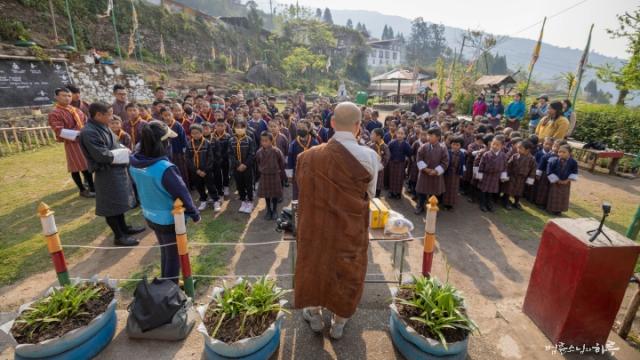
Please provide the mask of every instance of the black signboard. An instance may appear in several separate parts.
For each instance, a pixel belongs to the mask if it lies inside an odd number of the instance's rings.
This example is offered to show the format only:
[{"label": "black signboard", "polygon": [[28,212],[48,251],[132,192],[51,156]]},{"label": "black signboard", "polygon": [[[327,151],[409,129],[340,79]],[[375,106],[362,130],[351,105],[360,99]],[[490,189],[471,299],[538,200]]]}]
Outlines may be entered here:
[{"label": "black signboard", "polygon": [[70,84],[71,80],[67,71],[67,67],[65,61],[50,61],[28,60],[8,58],[0,58],[0,108],[27,107],[49,105],[54,101],[54,89]]}]

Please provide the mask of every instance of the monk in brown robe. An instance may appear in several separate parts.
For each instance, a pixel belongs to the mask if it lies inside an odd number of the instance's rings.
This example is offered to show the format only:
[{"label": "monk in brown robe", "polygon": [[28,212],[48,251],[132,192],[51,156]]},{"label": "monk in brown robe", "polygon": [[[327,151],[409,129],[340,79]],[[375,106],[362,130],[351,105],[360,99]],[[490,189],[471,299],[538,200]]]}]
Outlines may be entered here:
[{"label": "monk in brown robe", "polygon": [[[48,114],[48,123],[56,135],[56,141],[64,143],[65,152],[67,164],[67,168],[80,192],[80,196],[90,198],[95,196],[95,190],[92,176],[88,169],[88,164],[79,144],[78,137],[81,129],[83,128],[87,121],[85,114],[80,110],[71,105],[72,95],[69,89],[65,88],[59,88],[55,90],[56,104],[52,112]],[[82,173],[84,178],[84,183],[79,174]],[[87,187],[84,184],[86,181]]]},{"label": "monk in brown robe", "polygon": [[331,123],[336,132],[329,142],[309,149],[297,156],[296,179],[299,189],[299,199],[297,235],[297,248],[298,260],[295,271],[295,308],[303,308],[303,316],[314,332],[321,332],[324,327],[321,311],[325,308],[333,313],[330,335],[335,339],[341,339],[346,322],[355,312],[362,295],[367,264],[369,213],[369,199],[374,198],[380,164],[378,156],[372,149],[358,144],[356,135],[360,129],[361,112],[355,104],[347,102],[337,105]]}]

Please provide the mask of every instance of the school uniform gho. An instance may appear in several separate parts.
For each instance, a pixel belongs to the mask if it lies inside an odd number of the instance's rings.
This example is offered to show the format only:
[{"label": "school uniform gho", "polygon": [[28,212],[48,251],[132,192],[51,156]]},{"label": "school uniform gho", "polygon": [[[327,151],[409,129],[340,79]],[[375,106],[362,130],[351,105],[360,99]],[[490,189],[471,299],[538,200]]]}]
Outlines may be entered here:
[{"label": "school uniform gho", "polygon": [[411,144],[411,155],[409,159],[408,172],[408,190],[411,194],[413,200],[417,200],[417,194],[415,190],[418,178],[419,171],[417,165],[417,155],[420,148],[424,143],[421,142],[419,138]]},{"label": "school uniform gho", "polygon": [[418,201],[415,213],[420,214],[424,212],[427,198],[432,195],[439,197],[445,192],[445,184],[443,176],[449,165],[449,156],[448,151],[445,145],[441,143],[433,144],[429,142],[421,146],[417,155],[417,165],[419,172],[416,187],[416,191],[418,195]]},{"label": "school uniform gho", "polygon": [[549,184],[548,198],[546,206],[546,210],[557,215],[568,210],[569,208],[571,182],[578,180],[578,165],[576,160],[571,157],[567,159],[563,159],[559,157],[554,157],[549,160],[547,170],[547,175],[550,185]]},{"label": "school uniform gho", "polygon": [[460,188],[460,181],[465,171],[466,152],[462,149],[458,151],[449,150],[449,163],[444,175],[445,190],[442,196],[443,206],[446,208],[451,209],[456,206],[458,197],[458,192]]},{"label": "school uniform gho", "polygon": [[[191,138],[188,143],[186,156],[187,166],[189,173],[190,182],[197,191],[200,197],[200,202],[199,211],[205,210],[209,202],[209,196],[212,203],[213,201],[214,212],[219,212],[221,208],[219,200],[218,192],[214,184],[213,175],[215,152],[210,142],[203,138],[198,140]],[[204,176],[200,175],[204,172]]]},{"label": "school uniform gho", "polygon": [[[504,204],[507,209],[514,207],[521,210],[520,200],[524,193],[525,185],[533,185],[535,180],[537,166],[535,159],[531,154],[523,155],[519,153],[514,153],[509,159],[507,165],[507,172],[509,179],[505,184],[504,199],[503,198]],[[510,197],[513,197],[514,201],[512,205],[510,202]]]},{"label": "school uniform gho", "polygon": [[127,121],[123,121],[122,129],[129,135],[131,139],[129,148],[133,151],[140,140],[141,129],[149,122],[144,120],[139,115],[135,120],[128,119]]},{"label": "school uniform gho", "polygon": [[[236,136],[232,137],[230,141],[229,156],[229,163],[236,185],[241,203],[240,212],[250,214],[253,210],[253,194],[254,190],[253,175],[253,170],[255,159],[255,143],[253,139],[250,135],[238,133],[240,129],[236,129]],[[239,171],[240,164],[245,166],[244,171]]]},{"label": "school uniform gho", "polygon": [[552,151],[550,151],[542,157],[536,171],[536,180],[535,197],[534,202],[541,208],[546,208],[547,203],[548,199],[549,189],[550,183],[548,177],[548,164],[550,160],[556,158],[557,154]]},{"label": "school uniform gho", "polygon": [[[80,146],[78,136],[87,121],[83,112],[70,105],[62,105],[58,103],[48,115],[48,124],[54,132],[56,137],[56,141],[64,143],[64,148],[67,165],[67,169],[79,190],[80,196],[90,198],[95,196],[95,192],[93,179],[88,169],[87,161]],[[84,184],[80,174],[81,172],[88,187],[87,189]]]},{"label": "school uniform gho", "polygon": [[507,160],[506,154],[502,150],[495,152],[491,150],[487,150],[482,156],[479,163],[478,172],[478,189],[480,192],[480,207],[482,211],[493,211],[493,207],[491,202],[490,195],[499,193],[500,189],[500,182],[509,180],[506,170]]},{"label": "school uniform gho", "polygon": [[131,146],[132,141],[130,135],[125,131],[121,129],[116,133],[114,132],[119,143],[125,147],[131,149],[132,145]]},{"label": "school uniform gho", "polygon": [[296,179],[296,171],[297,159],[300,154],[319,144],[315,138],[309,134],[306,134],[306,136],[297,136],[294,141],[291,142],[288,153],[286,171],[287,177],[292,179],[292,199],[297,201],[298,197],[298,187]]},{"label": "school uniform gho", "polygon": [[284,155],[277,147],[271,146],[267,148],[262,147],[257,151],[256,160],[261,177],[258,189],[258,198],[265,198],[266,206],[265,220],[274,220],[277,216],[277,208],[278,200],[283,197],[283,179],[286,178],[284,160]]},{"label": "school uniform gho", "polygon": [[212,170],[214,184],[220,198],[229,196],[229,182],[230,178],[229,155],[229,148],[231,139],[231,135],[230,135],[224,131],[220,133],[215,129],[210,135],[209,141],[216,158],[214,161],[214,167]]},{"label": "school uniform gho", "polygon": [[170,161],[176,165],[184,181],[187,185],[189,182],[189,174],[187,169],[185,155],[187,144],[187,138],[183,128],[181,124],[173,118],[172,124],[168,125],[170,129],[178,135],[176,137],[170,139],[171,146],[170,157]]},{"label": "school uniform gho", "polygon": [[144,231],[144,227],[133,227],[126,224],[124,213],[136,206],[136,201],[133,191],[131,180],[128,174],[128,167],[130,150],[119,144],[115,134],[106,125],[91,119],[80,133],[80,144],[88,162],[90,171],[95,174],[96,198],[95,214],[105,218],[114,235],[114,245],[133,246],[138,245],[139,241],[129,236]]}]

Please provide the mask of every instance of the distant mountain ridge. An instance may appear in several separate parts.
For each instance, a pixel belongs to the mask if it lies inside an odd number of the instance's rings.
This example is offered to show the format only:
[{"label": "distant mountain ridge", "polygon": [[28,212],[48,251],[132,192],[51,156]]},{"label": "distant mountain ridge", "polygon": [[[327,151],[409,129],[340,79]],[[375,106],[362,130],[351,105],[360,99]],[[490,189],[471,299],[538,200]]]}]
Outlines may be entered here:
[{"label": "distant mountain ridge", "polygon": [[[576,48],[565,48],[548,44],[543,42],[540,55],[533,74],[534,79],[545,81],[556,80],[564,72],[575,72],[583,50]],[[407,40],[411,32],[411,19],[393,15],[386,15],[375,11],[365,10],[343,10],[331,9],[334,23],[340,25],[345,25],[348,19],[351,19],[354,25],[359,22],[364,24],[371,35],[379,38],[386,24],[393,28],[394,34],[402,32]],[[536,41],[534,40],[515,37],[506,37],[498,36],[499,43],[492,52],[507,56],[508,67],[514,70],[527,68],[530,61],[532,52]],[[445,25],[445,37],[450,47],[459,49],[462,36],[465,30]],[[608,63],[618,65],[623,61],[618,58],[606,56],[595,52],[590,52],[588,64],[596,66]],[[598,82],[599,88],[616,96],[617,92],[613,84]],[[587,69],[581,87],[585,85],[590,79],[595,77],[594,69]],[[472,49],[466,48],[463,54],[469,59],[472,55]],[[584,44],[576,44],[575,45],[583,48]],[[428,18],[423,19],[429,23]]]}]

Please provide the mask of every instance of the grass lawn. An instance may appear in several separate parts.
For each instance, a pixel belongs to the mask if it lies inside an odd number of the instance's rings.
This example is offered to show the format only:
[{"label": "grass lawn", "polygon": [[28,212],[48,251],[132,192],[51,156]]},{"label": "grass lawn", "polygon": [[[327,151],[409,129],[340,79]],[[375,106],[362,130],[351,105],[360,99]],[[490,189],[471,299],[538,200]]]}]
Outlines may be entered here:
[{"label": "grass lawn", "polygon": [[[2,201],[0,205],[0,286],[14,283],[31,274],[51,269],[52,265],[46,246],[37,214],[37,206],[42,200],[55,211],[55,218],[62,242],[68,244],[88,244],[98,236],[111,234],[103,218],[94,216],[94,200],[79,197],[77,189],[66,169],[66,164],[63,146],[57,144],[31,152],[26,152],[0,158],[0,197]],[[214,219],[210,216],[203,216],[202,222],[196,226],[189,226],[189,240],[196,242],[236,242],[245,224],[241,219],[230,218]],[[190,251],[193,273],[197,274],[218,275],[223,271],[226,247],[192,247]],[[151,276],[159,272],[159,251],[158,263],[131,270],[131,277],[139,278],[144,272]],[[68,262],[73,263],[76,256],[83,250],[68,247],[64,252]],[[128,212],[128,218],[133,215],[134,222],[140,224],[144,222],[138,209]]]}]

